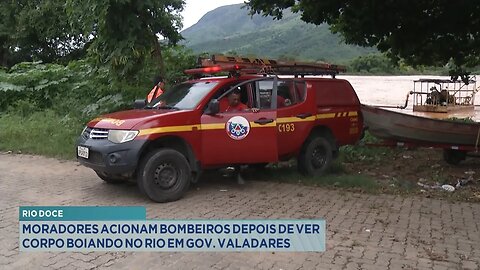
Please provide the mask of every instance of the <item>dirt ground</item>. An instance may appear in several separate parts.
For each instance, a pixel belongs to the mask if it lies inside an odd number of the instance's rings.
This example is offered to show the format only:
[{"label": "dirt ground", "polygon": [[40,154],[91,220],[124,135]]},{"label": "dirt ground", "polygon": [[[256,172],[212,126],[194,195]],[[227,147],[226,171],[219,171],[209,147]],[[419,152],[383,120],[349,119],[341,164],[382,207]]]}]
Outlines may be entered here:
[{"label": "dirt ground", "polygon": [[[371,160],[367,159],[348,163],[344,163],[347,173],[355,174],[356,173],[367,175],[375,179],[382,187],[382,191],[389,193],[412,193],[420,196],[440,198],[463,201],[480,202],[480,158],[469,157],[458,165],[451,165],[446,163],[443,159],[443,154],[442,150],[436,149],[420,148],[414,149],[395,149],[393,150],[385,148],[385,150],[378,159]],[[446,184],[455,187],[455,191],[451,192],[446,191],[440,187]]]}]

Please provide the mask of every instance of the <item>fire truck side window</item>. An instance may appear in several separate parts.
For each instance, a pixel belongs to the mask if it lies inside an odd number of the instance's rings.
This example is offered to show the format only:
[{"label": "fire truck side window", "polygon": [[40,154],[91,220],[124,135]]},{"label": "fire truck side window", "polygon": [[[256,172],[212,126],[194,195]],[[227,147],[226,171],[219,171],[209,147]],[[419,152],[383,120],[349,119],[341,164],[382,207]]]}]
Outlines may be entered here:
[{"label": "fire truck side window", "polygon": [[[252,92],[252,87],[251,83],[239,84],[241,82],[235,82],[221,88],[213,95],[212,99],[219,99],[220,107],[220,111],[223,112],[225,111],[225,108],[228,108],[228,97],[230,93],[235,92],[240,94],[240,102],[247,106],[249,108],[253,108],[256,103],[255,102]],[[228,94],[224,95],[228,90]],[[232,87],[236,88],[232,90]]]},{"label": "fire truck side window", "polygon": [[233,86],[238,84],[238,82],[234,83],[232,83],[223,87],[214,94],[212,98],[217,99],[223,94],[227,91],[233,87]]},{"label": "fire truck side window", "polygon": [[297,98],[298,103],[305,101],[306,97],[306,83],[303,81],[296,81],[294,82],[295,88],[295,94]]},{"label": "fire truck side window", "polygon": [[293,82],[291,81],[280,81],[278,82],[277,99],[277,108],[287,107],[292,105],[296,103],[295,94],[294,96],[293,87]]},{"label": "fire truck side window", "polygon": [[271,109],[272,107],[272,99],[273,81],[267,80],[269,81],[258,81],[256,84],[257,91],[258,95],[256,98],[258,104],[260,109]]},{"label": "fire truck side window", "polygon": [[[241,98],[241,102],[245,104],[249,103],[248,102],[248,98],[247,87],[246,85],[242,85],[238,87],[237,87],[236,91],[240,92]],[[237,82],[233,83],[223,87],[214,94],[212,98],[215,99],[217,99],[227,91],[231,89],[231,88],[239,83],[240,82]],[[226,97],[229,95],[227,94],[228,95],[224,97]]]},{"label": "fire truck side window", "polygon": [[306,84],[302,81],[285,80],[283,81],[279,81],[278,85],[277,98],[277,108],[288,107],[297,104],[302,103],[305,99],[306,95]]}]

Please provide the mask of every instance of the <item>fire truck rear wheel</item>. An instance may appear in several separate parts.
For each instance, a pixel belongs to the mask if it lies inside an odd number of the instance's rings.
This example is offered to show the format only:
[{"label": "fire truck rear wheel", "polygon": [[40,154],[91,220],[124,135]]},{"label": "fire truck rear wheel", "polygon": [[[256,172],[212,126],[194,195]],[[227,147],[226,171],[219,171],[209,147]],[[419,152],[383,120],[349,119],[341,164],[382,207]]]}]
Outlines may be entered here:
[{"label": "fire truck rear wheel", "polygon": [[138,175],[137,183],[141,192],[145,194],[154,201],[159,202],[166,202],[178,200],[185,194],[189,187],[192,175],[188,161],[182,154],[175,150],[169,149],[161,149],[150,153],[142,160]]},{"label": "fire truck rear wheel", "polygon": [[444,149],[443,153],[443,157],[445,161],[449,164],[453,165],[457,165],[462,161],[466,159],[467,154],[465,151],[450,149]]},{"label": "fire truck rear wheel", "polygon": [[314,138],[307,140],[302,148],[301,152],[298,158],[298,169],[302,174],[312,176],[316,176],[323,175],[330,165],[333,159],[333,153],[332,146],[326,138],[322,137],[314,137]]}]

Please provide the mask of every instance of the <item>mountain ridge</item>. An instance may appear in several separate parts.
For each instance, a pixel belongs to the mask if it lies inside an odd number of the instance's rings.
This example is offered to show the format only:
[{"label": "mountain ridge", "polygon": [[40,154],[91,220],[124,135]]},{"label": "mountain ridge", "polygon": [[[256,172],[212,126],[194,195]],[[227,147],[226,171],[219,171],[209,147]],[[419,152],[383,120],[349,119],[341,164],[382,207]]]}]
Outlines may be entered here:
[{"label": "mountain ridge", "polygon": [[324,24],[318,26],[301,21],[299,14],[286,10],[282,20],[275,20],[271,17],[264,17],[260,15],[249,16],[247,8],[242,8],[243,4],[235,4],[219,7],[207,13],[195,24],[181,32],[184,39],[183,44],[197,53],[229,53],[252,56],[276,58],[304,60],[345,62],[360,56],[377,52],[372,48],[366,48],[345,44],[339,35],[330,33],[328,25]]}]

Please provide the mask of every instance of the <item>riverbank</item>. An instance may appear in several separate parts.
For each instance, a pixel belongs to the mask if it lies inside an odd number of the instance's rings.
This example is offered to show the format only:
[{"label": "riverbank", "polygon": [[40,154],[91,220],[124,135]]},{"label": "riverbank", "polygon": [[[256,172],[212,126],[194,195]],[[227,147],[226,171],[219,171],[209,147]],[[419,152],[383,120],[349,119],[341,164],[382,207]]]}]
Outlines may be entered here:
[{"label": "riverbank", "polygon": [[[367,159],[344,163],[346,173],[364,175],[369,176],[375,179],[380,186],[380,192],[384,193],[403,194],[414,194],[426,197],[443,198],[459,201],[480,202],[480,158],[468,158],[457,165],[451,165],[446,163],[443,159],[443,153],[441,149],[418,148],[416,149],[398,149],[386,152],[380,159],[372,160]],[[449,185],[454,187],[455,191],[448,191],[442,188],[443,185]]]},{"label": "riverbank", "polygon": [[[329,173],[322,177],[306,177],[296,173],[295,162],[285,162],[278,164],[270,164],[264,171],[246,170],[246,178],[254,180],[293,183],[310,186],[322,186],[328,188],[362,193],[383,194],[390,194],[443,199],[454,201],[480,202],[480,158],[469,158],[455,166],[448,164],[443,160],[442,150],[425,148],[409,149],[397,149],[369,146],[350,146],[343,149],[338,160],[336,160]],[[454,187],[455,191],[448,191],[442,188],[443,185],[449,185]]]}]

